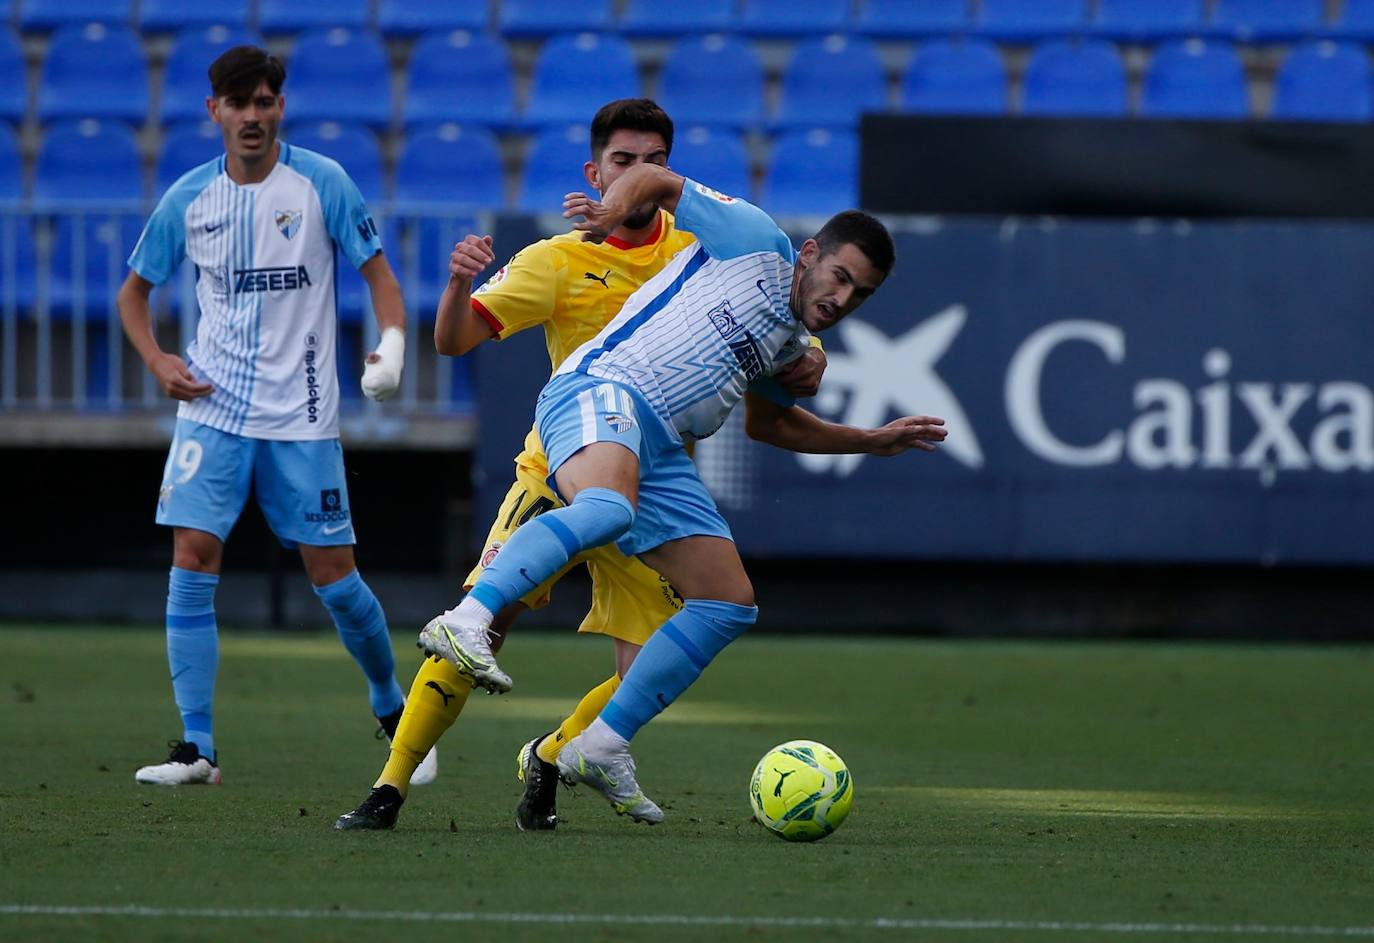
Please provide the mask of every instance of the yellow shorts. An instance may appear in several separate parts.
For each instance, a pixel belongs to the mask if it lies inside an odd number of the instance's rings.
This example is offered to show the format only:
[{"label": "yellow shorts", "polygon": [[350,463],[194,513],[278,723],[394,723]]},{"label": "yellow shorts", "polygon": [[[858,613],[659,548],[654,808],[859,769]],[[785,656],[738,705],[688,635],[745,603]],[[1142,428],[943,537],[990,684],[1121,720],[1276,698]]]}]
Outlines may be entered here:
[{"label": "yellow shorts", "polygon": [[[636,558],[627,556],[611,544],[578,555],[552,577],[520,599],[531,610],[548,605],[554,583],[577,564],[586,563],[592,579],[592,604],[578,631],[603,634],[635,644],[643,645],[653,632],[682,608],[683,599],[664,578]],[[518,465],[516,477],[489,531],[480,560],[465,579],[465,589],[469,589],[519,526],[538,515],[563,504],[546,484],[543,473],[523,465]]]}]

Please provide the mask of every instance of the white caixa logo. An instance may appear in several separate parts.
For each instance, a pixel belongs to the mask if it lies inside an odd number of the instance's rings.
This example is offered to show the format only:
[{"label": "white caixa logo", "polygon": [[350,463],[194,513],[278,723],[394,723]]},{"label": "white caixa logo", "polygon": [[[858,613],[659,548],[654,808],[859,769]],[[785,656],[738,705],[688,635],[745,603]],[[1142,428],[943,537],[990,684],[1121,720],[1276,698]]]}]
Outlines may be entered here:
[{"label": "white caixa logo", "polygon": [[[1003,399],[1008,425],[1023,448],[1050,464],[1078,468],[1126,464],[1142,470],[1236,469],[1256,472],[1267,486],[1280,471],[1374,472],[1374,392],[1365,384],[1344,379],[1320,383],[1231,380],[1232,353],[1218,346],[1200,353],[1203,372],[1209,381],[1194,390],[1178,378],[1146,377],[1133,384],[1131,403],[1118,404],[1131,418],[1115,425],[1107,421],[1091,444],[1071,444],[1056,432],[1054,417],[1043,409],[1041,390],[1052,353],[1065,344],[1089,344],[1114,368],[1128,365],[1127,334],[1119,325],[1093,320],[1060,320],[1036,329],[1019,344],[1003,372]],[[927,414],[945,417],[950,435],[940,449],[972,470],[985,465],[976,434],[955,394],[934,369],[967,320],[966,308],[955,304],[894,339],[861,320],[849,319],[837,327],[845,352],[831,352],[821,394],[815,399],[817,411],[849,424],[873,428],[900,414]],[[856,455],[801,455],[799,460],[809,471],[849,476],[864,458]],[[1243,442],[1232,441],[1237,432],[1250,437]]]},{"label": "white caixa logo", "polygon": [[[965,466],[976,469],[983,467],[984,459],[976,433],[955,395],[934,369],[963,326],[968,315],[963,305],[952,305],[894,340],[872,325],[851,317],[836,327],[846,352],[827,351],[828,364],[815,404],[818,411],[835,417],[847,424],[867,428],[878,427],[898,415],[930,415],[943,417],[951,434],[940,449]],[[863,460],[864,455],[801,455],[797,456],[802,465],[813,473],[830,471],[842,477],[851,474]]]}]

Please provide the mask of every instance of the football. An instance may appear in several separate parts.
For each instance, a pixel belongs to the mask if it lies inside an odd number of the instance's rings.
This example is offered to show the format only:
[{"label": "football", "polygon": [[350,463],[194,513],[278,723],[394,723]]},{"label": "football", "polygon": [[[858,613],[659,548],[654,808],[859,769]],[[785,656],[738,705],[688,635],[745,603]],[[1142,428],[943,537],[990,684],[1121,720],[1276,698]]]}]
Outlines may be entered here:
[{"label": "football", "polygon": [[854,792],[852,779],[845,763],[833,750],[818,742],[807,740],[793,740],[779,745],[768,751],[757,764],[750,782],[749,796],[754,816],[769,831],[788,841],[815,841],[832,833],[846,818],[851,808]]}]

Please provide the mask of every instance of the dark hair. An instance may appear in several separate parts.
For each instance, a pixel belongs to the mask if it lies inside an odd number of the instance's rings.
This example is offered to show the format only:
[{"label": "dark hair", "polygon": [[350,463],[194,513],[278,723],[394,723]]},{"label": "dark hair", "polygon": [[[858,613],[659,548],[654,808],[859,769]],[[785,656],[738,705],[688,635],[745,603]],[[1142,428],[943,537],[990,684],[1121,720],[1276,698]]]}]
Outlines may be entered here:
[{"label": "dark hair", "polygon": [[667,151],[671,153],[673,142],[674,127],[671,117],[650,98],[616,100],[601,107],[592,120],[590,131],[591,152],[593,160],[598,160],[608,143],[612,133],[618,130],[630,130],[657,133],[663,138]]},{"label": "dark hair", "polygon": [[890,274],[895,262],[895,245],[886,227],[877,218],[858,210],[847,210],[833,216],[813,237],[819,245],[821,255],[829,254],[845,244],[854,244],[884,276]]},{"label": "dark hair", "polygon": [[249,98],[261,82],[265,81],[274,95],[279,94],[286,77],[285,68],[281,60],[262,49],[251,45],[241,45],[229,49],[216,59],[209,68],[208,73],[213,95],[217,98],[224,97]]}]

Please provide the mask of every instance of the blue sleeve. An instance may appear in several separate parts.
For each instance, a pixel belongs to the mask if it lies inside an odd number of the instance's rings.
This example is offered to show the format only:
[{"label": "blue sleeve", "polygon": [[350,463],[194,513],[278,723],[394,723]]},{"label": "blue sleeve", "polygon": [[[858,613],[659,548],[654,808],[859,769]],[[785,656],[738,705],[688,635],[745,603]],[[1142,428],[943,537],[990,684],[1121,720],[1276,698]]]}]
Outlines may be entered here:
[{"label": "blue sleeve", "polygon": [[690,179],[685,179],[682,194],[674,214],[677,227],[693,234],[712,258],[727,259],[759,252],[775,252],[790,263],[794,263],[796,253],[790,240],[764,211],[744,200],[724,195]]},{"label": "blue sleeve", "polygon": [[379,231],[357,186],[336,161],[306,149],[293,147],[290,156],[291,165],[312,181],[319,197],[327,231],[350,264],[358,268],[383,250]]},{"label": "blue sleeve", "polygon": [[129,268],[153,285],[161,285],[169,280],[185,258],[186,250],[185,216],[190,205],[220,172],[218,158],[193,169],[182,176],[164,194],[151,214],[137,243],[127,261]]},{"label": "blue sleeve", "polygon": [[128,267],[141,277],[154,285],[161,285],[168,281],[181,263],[185,256],[185,229],[184,216],[185,206],[179,206],[169,201],[170,192],[161,199],[149,218],[137,243],[127,261]]},{"label": "blue sleeve", "polygon": [[784,407],[790,407],[796,404],[796,399],[772,376],[765,375],[756,379],[749,384],[748,391],[761,396],[777,405]]}]

